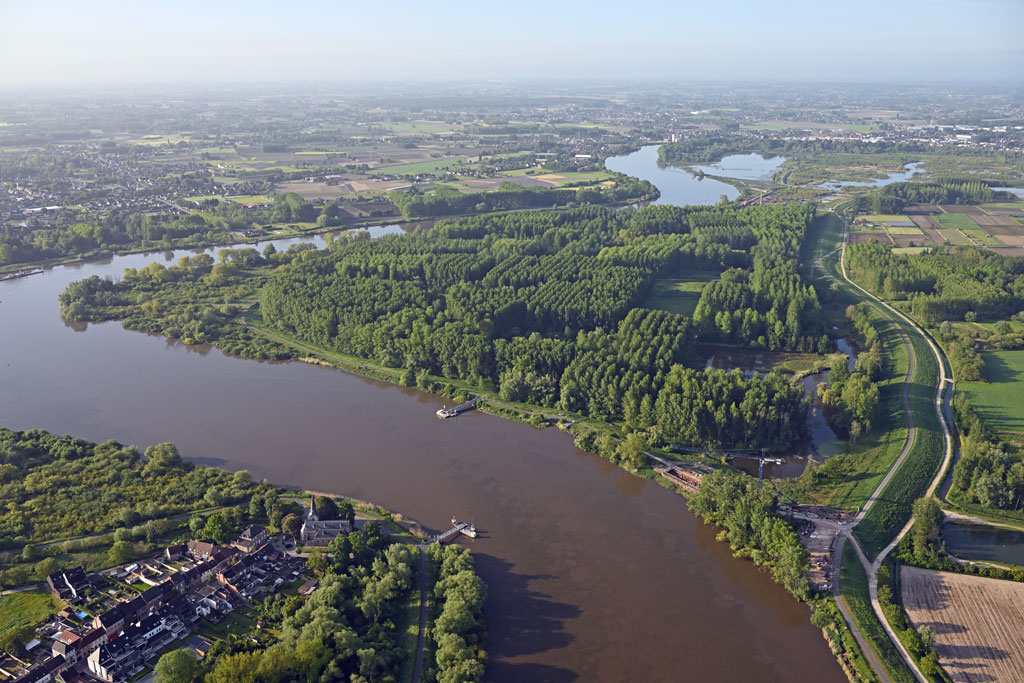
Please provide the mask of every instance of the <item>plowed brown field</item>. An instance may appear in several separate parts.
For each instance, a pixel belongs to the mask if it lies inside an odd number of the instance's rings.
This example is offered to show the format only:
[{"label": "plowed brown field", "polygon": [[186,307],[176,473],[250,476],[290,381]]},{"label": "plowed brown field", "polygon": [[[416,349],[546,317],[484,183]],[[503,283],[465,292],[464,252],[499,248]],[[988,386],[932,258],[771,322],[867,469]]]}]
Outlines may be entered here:
[{"label": "plowed brown field", "polygon": [[980,577],[928,570],[903,566],[901,570],[901,591],[903,604],[915,627],[926,624],[936,633],[936,648],[942,665],[953,680],[959,683],[975,683],[1018,682],[1024,679],[1024,593],[1024,584]]}]

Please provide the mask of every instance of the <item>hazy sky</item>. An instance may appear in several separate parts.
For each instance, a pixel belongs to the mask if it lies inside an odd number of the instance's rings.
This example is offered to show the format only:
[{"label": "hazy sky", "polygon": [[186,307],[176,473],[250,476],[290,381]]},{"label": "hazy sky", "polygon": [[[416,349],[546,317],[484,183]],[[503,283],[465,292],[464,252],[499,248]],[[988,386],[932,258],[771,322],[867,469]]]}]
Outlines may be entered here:
[{"label": "hazy sky", "polygon": [[679,0],[675,2],[572,0],[385,1],[139,0],[0,0],[0,84],[230,81],[550,79],[797,80],[861,81],[1024,80],[1024,0]]}]

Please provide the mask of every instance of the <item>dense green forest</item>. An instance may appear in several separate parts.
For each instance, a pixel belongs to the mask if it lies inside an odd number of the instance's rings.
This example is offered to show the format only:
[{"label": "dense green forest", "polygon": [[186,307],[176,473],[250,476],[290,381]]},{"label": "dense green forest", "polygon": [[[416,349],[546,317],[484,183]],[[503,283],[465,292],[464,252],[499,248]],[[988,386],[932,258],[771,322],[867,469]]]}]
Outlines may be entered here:
[{"label": "dense green forest", "polygon": [[[234,319],[258,292],[263,321],[306,342],[417,376],[425,372],[499,390],[502,398],[624,422],[634,430],[658,430],[660,438],[697,445],[780,448],[802,437],[807,411],[802,391],[774,373],[762,377],[687,368],[695,341],[724,341],[774,350],[827,350],[831,345],[814,289],[803,281],[795,263],[801,239],[815,212],[809,207],[710,208],[663,206],[617,212],[593,206],[558,212],[525,212],[447,220],[422,237],[390,236],[371,241],[342,239],[326,250],[260,254],[252,249],[222,250],[220,263],[197,256],[169,268],[157,265],[127,272],[119,283],[95,278],[71,284],[60,297],[64,316],[81,320],[123,319],[127,326],[195,341],[215,341],[229,350],[272,357],[281,348],[262,349]],[[659,277],[684,275],[689,270],[726,270],[721,281],[705,288],[694,319],[642,306]],[[727,321],[709,311],[737,310]]]},{"label": "dense green forest", "polygon": [[[690,138],[663,145],[658,150],[660,162],[668,164],[683,164],[715,162],[730,154],[756,153],[768,156],[790,156],[827,153],[891,155],[920,153],[964,155],[963,148],[938,148],[928,144],[910,141],[871,141],[848,138],[840,139],[785,139],[769,137],[736,136],[719,134],[695,135]],[[993,152],[991,156],[999,156]]]},{"label": "dense green forest", "polygon": [[[620,212],[588,207],[563,212],[523,213],[440,222],[425,238],[387,238],[361,243],[351,242],[274,274],[263,289],[260,308],[265,321],[308,342],[386,365],[498,386],[504,397],[626,422],[641,430],[658,425],[667,438],[705,445],[779,446],[802,434],[805,410],[800,391],[776,376],[746,379],[719,371],[695,372],[682,367],[696,339],[725,339],[767,348],[816,349],[825,331],[813,290],[801,283],[793,258],[814,210],[804,207],[772,207],[742,212],[729,208],[657,208]],[[744,270],[731,271],[727,286],[707,288],[698,310],[717,308],[729,297],[745,302],[759,322],[730,336],[711,322],[641,307],[655,280],[666,273],[744,265],[755,274],[744,278]]]},{"label": "dense green forest", "polygon": [[234,475],[226,471],[184,462],[172,443],[148,447],[144,454],[113,441],[97,444],[66,436],[56,436],[42,430],[16,431],[0,428],[0,506],[4,511],[0,518],[0,544],[10,547],[32,541],[59,539],[136,525],[145,520],[160,519],[199,508],[235,503],[249,497],[257,489],[245,473]]},{"label": "dense green forest", "polygon": [[620,175],[611,187],[553,188],[526,187],[504,181],[497,190],[478,193],[463,193],[451,187],[442,187],[427,195],[415,190],[391,193],[390,198],[406,218],[429,217],[564,206],[575,204],[604,204],[653,197],[658,194],[657,189],[648,181]]},{"label": "dense green forest", "polygon": [[758,488],[756,483],[747,478],[719,471],[704,477],[697,492],[690,496],[688,502],[689,509],[711,523],[725,528],[719,539],[728,541],[733,550],[739,555],[751,558],[756,564],[766,566],[775,579],[801,600],[806,600],[811,593],[805,575],[809,568],[809,554],[791,525],[777,515],[778,497],[769,487]]},{"label": "dense green forest", "polygon": [[861,211],[890,214],[901,212],[907,205],[926,204],[966,204],[992,201],[996,195],[989,186],[978,180],[949,179],[936,182],[902,182],[889,184],[875,192],[858,196],[853,207]]},{"label": "dense green forest", "polygon": [[911,255],[895,254],[889,249],[877,244],[850,245],[847,252],[847,267],[852,277],[879,294],[891,299],[908,299],[912,315],[930,325],[946,320],[962,320],[970,314],[1006,317],[1020,312],[1024,288],[1024,259],[1010,257],[971,247],[956,247]]},{"label": "dense green forest", "polygon": [[0,233],[0,266],[53,258],[112,252],[133,247],[192,246],[221,242],[229,239],[232,232],[272,223],[317,221],[321,228],[340,225],[337,203],[330,203],[319,209],[295,193],[276,194],[271,206],[247,208],[231,202],[211,200],[203,211],[177,216],[171,214],[127,213],[119,209],[112,210],[99,222],[73,222],[75,214],[69,213],[70,223],[49,229],[30,232],[4,227]]}]

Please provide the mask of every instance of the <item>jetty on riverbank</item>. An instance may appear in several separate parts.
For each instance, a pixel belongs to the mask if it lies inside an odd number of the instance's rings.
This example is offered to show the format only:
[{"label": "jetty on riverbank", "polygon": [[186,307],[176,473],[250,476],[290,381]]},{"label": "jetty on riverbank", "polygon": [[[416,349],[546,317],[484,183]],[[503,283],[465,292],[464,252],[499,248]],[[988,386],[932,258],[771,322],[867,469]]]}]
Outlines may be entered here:
[{"label": "jetty on riverbank", "polygon": [[455,417],[459,414],[467,411],[475,407],[480,398],[476,397],[451,409],[444,407],[436,412],[436,414],[439,418],[444,419]]}]

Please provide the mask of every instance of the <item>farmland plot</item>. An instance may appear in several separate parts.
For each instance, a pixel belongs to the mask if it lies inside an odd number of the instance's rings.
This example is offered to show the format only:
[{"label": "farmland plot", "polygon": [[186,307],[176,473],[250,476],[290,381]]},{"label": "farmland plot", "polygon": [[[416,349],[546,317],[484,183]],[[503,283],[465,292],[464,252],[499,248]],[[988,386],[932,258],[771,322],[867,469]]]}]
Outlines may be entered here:
[{"label": "farmland plot", "polygon": [[1007,682],[1020,681],[1024,669],[1024,640],[1020,635],[1024,626],[1024,584],[1008,581],[928,570],[903,566],[901,570],[901,592],[903,604],[914,626],[928,625],[936,635],[936,649],[942,666],[955,683]]}]

